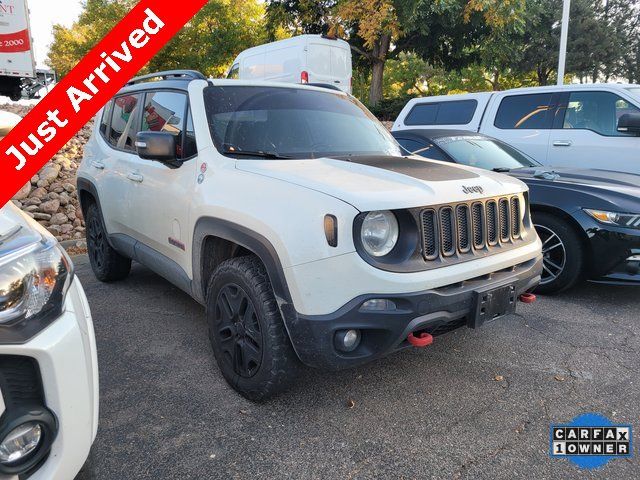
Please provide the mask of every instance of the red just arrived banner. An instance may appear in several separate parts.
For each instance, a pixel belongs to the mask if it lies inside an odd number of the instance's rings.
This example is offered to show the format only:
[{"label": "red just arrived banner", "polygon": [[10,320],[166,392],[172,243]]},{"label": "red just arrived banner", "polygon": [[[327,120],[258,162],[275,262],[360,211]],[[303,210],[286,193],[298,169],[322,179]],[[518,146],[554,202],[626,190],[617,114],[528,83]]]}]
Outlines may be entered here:
[{"label": "red just arrived banner", "polygon": [[109,100],[207,3],[207,0],[184,0],[178,3],[153,0],[141,0],[127,16],[96,46],[79,63],[0,143],[0,207],[5,205]]}]

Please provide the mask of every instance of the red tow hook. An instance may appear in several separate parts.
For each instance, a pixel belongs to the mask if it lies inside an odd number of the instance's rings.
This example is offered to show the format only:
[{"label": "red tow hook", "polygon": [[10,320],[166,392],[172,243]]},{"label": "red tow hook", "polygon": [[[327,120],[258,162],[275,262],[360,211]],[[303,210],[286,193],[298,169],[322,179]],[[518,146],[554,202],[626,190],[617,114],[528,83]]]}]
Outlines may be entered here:
[{"label": "red tow hook", "polygon": [[525,293],[520,295],[519,300],[524,303],[529,304],[531,304],[535,302],[537,298],[533,293]]},{"label": "red tow hook", "polygon": [[412,333],[409,334],[407,338],[410,344],[416,347],[421,348],[427,347],[433,343],[434,339],[432,335],[423,331],[422,333],[417,334],[417,336]]}]

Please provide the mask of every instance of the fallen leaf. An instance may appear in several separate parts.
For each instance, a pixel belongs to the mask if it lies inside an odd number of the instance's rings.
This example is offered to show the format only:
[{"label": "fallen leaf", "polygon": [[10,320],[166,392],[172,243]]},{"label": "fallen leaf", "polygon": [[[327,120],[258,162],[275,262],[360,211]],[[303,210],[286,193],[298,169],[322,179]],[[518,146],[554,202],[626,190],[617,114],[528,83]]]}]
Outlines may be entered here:
[{"label": "fallen leaf", "polygon": [[504,377],[501,375],[496,375],[494,378],[494,380],[499,382],[504,381]]},{"label": "fallen leaf", "polygon": [[351,409],[355,407],[355,401],[352,399],[348,399],[346,403],[347,408]]},{"label": "fallen leaf", "polygon": [[554,377],[556,381],[564,382],[566,379],[567,378],[561,375],[555,375],[555,377]]}]

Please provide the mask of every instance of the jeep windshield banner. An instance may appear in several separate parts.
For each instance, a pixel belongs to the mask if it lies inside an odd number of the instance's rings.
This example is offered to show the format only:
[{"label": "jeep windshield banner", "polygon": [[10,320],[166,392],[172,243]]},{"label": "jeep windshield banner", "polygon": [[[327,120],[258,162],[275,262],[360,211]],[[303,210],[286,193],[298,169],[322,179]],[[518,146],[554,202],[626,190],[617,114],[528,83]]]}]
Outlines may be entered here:
[{"label": "jeep windshield banner", "polygon": [[187,23],[205,5],[208,0],[184,0],[177,5],[173,2],[160,2],[152,0],[142,0],[101,42],[82,59],[79,63],[0,143],[0,176],[2,183],[0,194],[0,207],[5,205],[38,171],[47,162]]}]

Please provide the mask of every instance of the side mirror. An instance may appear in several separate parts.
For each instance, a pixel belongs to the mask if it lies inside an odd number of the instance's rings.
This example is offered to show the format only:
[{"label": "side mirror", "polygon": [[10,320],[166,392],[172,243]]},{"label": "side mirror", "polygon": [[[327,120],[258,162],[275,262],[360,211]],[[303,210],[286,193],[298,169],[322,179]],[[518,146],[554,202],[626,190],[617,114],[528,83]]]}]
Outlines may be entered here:
[{"label": "side mirror", "polygon": [[618,122],[617,131],[623,133],[629,133],[637,135],[640,135],[640,114],[636,113],[629,113],[621,116]]},{"label": "side mirror", "polygon": [[160,132],[144,131],[137,134],[135,144],[138,156],[143,159],[158,161],[174,168],[180,167],[181,163],[177,158],[176,149],[176,138],[173,134],[166,132]]}]

